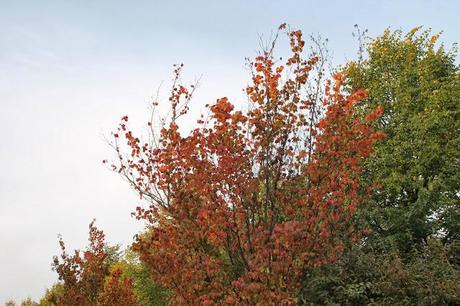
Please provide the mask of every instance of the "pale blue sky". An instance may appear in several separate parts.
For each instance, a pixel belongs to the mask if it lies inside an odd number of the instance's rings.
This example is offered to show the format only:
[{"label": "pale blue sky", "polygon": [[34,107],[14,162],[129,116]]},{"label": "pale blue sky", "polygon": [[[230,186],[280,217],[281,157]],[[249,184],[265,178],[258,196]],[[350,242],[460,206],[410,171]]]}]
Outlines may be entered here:
[{"label": "pale blue sky", "polygon": [[371,37],[380,34],[387,27],[408,30],[421,24],[436,31],[444,30],[443,40],[447,46],[459,40],[460,18],[460,1],[125,1],[71,0],[41,1],[0,0],[0,159],[3,174],[0,181],[0,304],[10,298],[21,299],[30,296],[37,299],[56,278],[50,267],[52,256],[58,253],[57,234],[61,233],[71,249],[86,246],[87,226],[92,218],[97,218],[97,224],[106,231],[110,242],[127,244],[142,226],[128,215],[139,201],[124,182],[101,165],[101,160],[113,155],[101,136],[109,133],[122,115],[127,114],[139,122],[145,122],[148,101],[161,82],[169,79],[172,65],[182,61],[186,66],[185,79],[193,80],[197,76],[203,75],[197,98],[197,108],[224,95],[237,102],[248,79],[243,57],[254,55],[258,47],[258,34],[269,35],[280,23],[285,22],[308,33],[318,33],[327,38],[336,64],[355,57],[358,42],[351,35],[355,23],[368,30]]}]

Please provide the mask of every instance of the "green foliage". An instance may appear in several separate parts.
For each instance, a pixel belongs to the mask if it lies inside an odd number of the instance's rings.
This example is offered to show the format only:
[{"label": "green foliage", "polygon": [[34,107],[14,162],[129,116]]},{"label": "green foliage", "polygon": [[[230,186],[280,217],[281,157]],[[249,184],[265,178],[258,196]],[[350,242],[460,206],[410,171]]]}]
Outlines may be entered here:
[{"label": "green foliage", "polygon": [[346,254],[336,263],[315,268],[306,272],[299,302],[303,305],[456,305],[460,300],[460,271],[449,262],[449,251],[439,240],[429,239],[427,244],[421,251],[413,251],[411,255],[412,260],[408,262],[403,262],[403,258],[396,251],[380,254],[357,247]]},{"label": "green foliage", "polygon": [[41,299],[39,303],[39,306],[53,306],[57,305],[59,300],[62,298],[64,289],[62,283],[55,283],[51,288],[47,289],[45,294]]},{"label": "green foliage", "polygon": [[[29,297],[25,299],[18,305],[22,306],[40,306],[42,305],[32,300],[33,299]],[[17,304],[12,300],[10,300],[5,303],[5,306],[16,306]]]},{"label": "green foliage", "polygon": [[168,291],[152,281],[149,271],[142,262],[140,262],[136,253],[128,249],[125,254],[125,259],[123,262],[125,274],[133,280],[135,294],[139,303],[146,306],[164,306],[168,305],[169,294]]},{"label": "green foliage", "polygon": [[23,306],[38,306],[39,304],[34,301],[29,297],[30,298],[28,298],[23,301],[22,301],[20,305]]},{"label": "green foliage", "polygon": [[376,125],[388,135],[385,140],[377,144],[374,155],[367,164],[367,174],[366,179],[382,187],[374,195],[373,201],[365,210],[368,222],[383,247],[395,244],[400,251],[410,252],[412,248],[423,246],[430,235],[442,237],[445,242],[452,241],[460,238],[460,213],[459,209],[460,185],[460,85],[459,70],[455,62],[456,50],[446,51],[443,46],[436,48],[436,44],[439,34],[432,36],[429,31],[419,32],[419,27],[404,35],[399,31],[391,32],[387,31],[368,45],[368,60],[350,63],[346,69],[351,89],[366,88],[370,94],[362,106],[364,114],[378,105],[383,105],[384,113]]},{"label": "green foliage", "polygon": [[455,64],[456,50],[446,51],[443,45],[436,47],[436,43],[440,35],[431,35],[429,30],[421,32],[418,27],[406,34],[397,31],[385,33],[367,44],[367,58],[348,64],[345,68],[350,91],[360,88],[368,89],[368,98],[359,105],[361,114],[365,116],[378,106],[383,106],[384,114],[376,123],[376,128],[384,132],[387,137],[376,145],[374,153],[366,162],[366,172],[362,179],[375,186],[372,200],[360,208],[356,221],[361,228],[370,229],[370,234],[363,238],[361,243],[350,249],[336,263],[319,267],[306,271],[298,302],[304,305],[458,305],[460,301],[460,90],[459,67]]}]

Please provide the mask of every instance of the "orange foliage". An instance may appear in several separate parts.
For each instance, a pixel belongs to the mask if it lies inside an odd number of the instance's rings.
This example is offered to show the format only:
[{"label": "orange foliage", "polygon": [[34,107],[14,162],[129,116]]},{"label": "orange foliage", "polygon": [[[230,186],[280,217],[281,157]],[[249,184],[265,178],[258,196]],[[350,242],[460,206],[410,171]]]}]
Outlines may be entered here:
[{"label": "orange foliage", "polygon": [[98,296],[97,305],[100,306],[111,306],[115,305],[120,306],[134,306],[139,305],[133,293],[133,287],[132,280],[128,278],[123,278],[122,275],[123,271],[121,267],[115,267],[112,271],[109,277],[106,279],[103,290]]},{"label": "orange foliage", "polygon": [[[150,204],[148,208],[138,206],[135,215],[150,224],[148,235],[138,237],[135,248],[141,255],[141,260],[150,268],[154,281],[172,291],[172,304],[212,305],[221,304],[295,305],[302,274],[306,268],[333,261],[342,250],[345,243],[351,242],[359,235],[348,221],[366,196],[358,180],[362,172],[361,161],[371,153],[373,145],[382,135],[373,131],[369,123],[354,115],[354,106],[367,94],[363,90],[347,96],[342,89],[342,75],[335,75],[333,83],[326,84],[327,92],[322,99],[313,99],[305,93],[311,72],[320,59],[315,54],[304,59],[304,42],[301,31],[287,31],[292,53],[283,66],[274,59],[273,48],[264,50],[251,62],[252,82],[246,89],[251,104],[247,112],[236,111],[227,98],[222,98],[209,108],[211,119],[199,121],[200,125],[184,137],[179,131],[178,117],[186,113],[193,89],[177,84],[181,66],[175,70],[175,80],[170,99],[173,115],[164,124],[158,137],[147,143],[142,143],[127,130],[125,117],[117,133],[124,133],[129,153],[124,157],[119,138],[113,138],[121,163],[114,166]],[[287,27],[283,24],[280,31]]]},{"label": "orange foliage", "polygon": [[[105,250],[105,236],[102,230],[98,230],[93,221],[89,226],[89,247],[83,252],[76,250],[72,256],[66,252],[65,245],[61,237],[59,241],[62,253],[59,257],[55,256],[53,262],[53,268],[58,273],[63,289],[58,296],[52,296],[51,299],[54,304],[61,306],[112,305],[136,305],[132,292],[131,279],[124,279],[120,284],[121,269],[116,269],[109,274],[110,268],[107,259],[108,255]],[[118,301],[117,303],[111,304],[110,301]],[[104,280],[109,276],[108,281]]]}]

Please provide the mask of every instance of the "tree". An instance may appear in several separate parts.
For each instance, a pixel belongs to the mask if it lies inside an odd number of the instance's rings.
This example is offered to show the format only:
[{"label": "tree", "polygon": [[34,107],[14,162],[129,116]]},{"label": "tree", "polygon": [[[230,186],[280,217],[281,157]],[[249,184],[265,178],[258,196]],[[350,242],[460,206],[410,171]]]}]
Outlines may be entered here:
[{"label": "tree", "polygon": [[72,256],[66,252],[64,241],[60,238],[59,242],[62,252],[60,258],[55,256],[53,262],[53,266],[55,270],[59,275],[59,279],[63,282],[63,290],[61,298],[58,304],[71,305],[95,305],[98,294],[102,288],[105,276],[108,275],[108,266],[106,262],[107,255],[104,249],[105,245],[105,234],[95,226],[94,221],[89,224],[89,248],[81,254],[78,250]]},{"label": "tree", "polygon": [[148,306],[152,305],[159,306],[168,306],[169,292],[154,282],[151,277],[149,270],[144,263],[139,260],[139,255],[130,249],[125,251],[124,260],[119,263],[123,265],[123,270],[126,275],[133,280],[134,290],[135,294],[140,305]]},{"label": "tree", "polygon": [[[355,109],[367,93],[362,89],[346,95],[343,86],[343,74],[334,74],[334,81],[326,83],[326,95],[312,100],[310,73],[314,73],[319,60],[317,53],[305,58],[302,31],[287,31],[291,52],[284,65],[275,59],[274,49],[277,38],[250,63],[252,82],[246,89],[250,103],[248,111],[235,111],[233,105],[225,97],[208,107],[209,116],[198,119],[198,126],[185,137],[180,133],[180,120],[187,112],[195,88],[184,86],[180,81],[181,65],[176,67],[170,98],[170,116],[163,119],[160,133],[156,134],[151,121],[151,140],[144,143],[129,130],[127,115],[123,118],[114,136],[114,146],[118,153],[120,163],[112,167],[122,174],[139,194],[150,202],[149,207],[137,207],[136,217],[149,222],[149,234],[138,237],[134,247],[150,271],[155,282],[168,289],[172,293],[171,302],[175,304],[295,304],[302,275],[306,268],[320,265],[334,260],[347,244],[351,243],[360,235],[348,220],[367,196],[359,180],[362,170],[361,161],[371,153],[374,142],[381,138],[383,134],[374,132],[370,125],[382,110],[378,107],[363,120],[355,115]],[[121,136],[126,142],[127,148],[120,141]],[[285,24],[279,29],[284,32]]]},{"label": "tree", "polygon": [[365,211],[371,228],[383,246],[395,245],[402,252],[411,252],[413,247],[421,248],[426,245],[428,237],[435,236],[442,239],[445,244],[457,243],[460,238],[460,112],[460,91],[459,70],[455,62],[456,50],[446,51],[443,46],[435,47],[440,34],[431,35],[429,30],[421,32],[420,28],[416,28],[404,35],[401,31],[388,31],[368,44],[368,58],[360,62],[351,62],[346,69],[348,77],[347,81],[352,89],[367,87],[369,94],[362,104],[363,111],[371,110],[378,105],[383,105],[384,113],[376,123],[376,128],[384,132],[387,136],[384,141],[377,144],[374,154],[367,163],[366,180],[380,184],[381,188],[375,193],[370,204]]},{"label": "tree", "polygon": [[45,294],[40,300],[39,305],[42,306],[54,306],[58,305],[58,300],[62,300],[63,292],[63,284],[58,282],[46,290]]},{"label": "tree", "polygon": [[[22,301],[20,305],[23,306],[38,306],[39,304],[34,301],[29,297]],[[14,306],[18,305],[12,300],[10,300],[5,303],[5,306]]]},{"label": "tree", "polygon": [[114,305],[121,306],[134,306],[139,305],[133,291],[133,284],[132,279],[123,276],[123,268],[119,265],[115,265],[112,269],[109,277],[105,281],[104,286],[102,292],[98,295],[97,302],[97,306],[110,306]]},{"label": "tree", "polygon": [[64,241],[60,238],[59,242],[62,252],[60,257],[55,256],[53,262],[53,268],[59,274],[59,279],[62,283],[55,285],[51,291],[47,293],[47,300],[42,303],[48,302],[57,305],[67,305],[71,306],[82,305],[107,305],[111,301],[117,301],[118,305],[137,305],[133,302],[133,296],[131,284],[132,280],[128,278],[121,278],[121,268],[111,270],[111,267],[118,261],[118,248],[108,247],[105,243],[105,236],[102,230],[97,229],[93,221],[89,226],[89,247],[83,252],[76,250],[72,256],[66,252]]},{"label": "tree", "polygon": [[440,36],[416,28],[407,34],[397,31],[388,31],[364,45],[368,55],[345,66],[346,81],[351,91],[363,87],[368,88],[368,95],[360,105],[360,116],[364,117],[378,105],[383,105],[384,113],[375,123],[375,128],[385,133],[386,137],[376,144],[374,152],[366,161],[363,180],[376,186],[368,202],[360,206],[354,222],[358,227],[370,229],[370,233],[358,244],[347,250],[336,263],[308,269],[305,274],[299,300],[305,305],[320,304],[343,305],[454,305],[460,304],[459,215],[460,160],[459,115],[460,85],[458,67],[455,63],[455,50],[445,51],[443,45],[436,49],[436,42]]}]

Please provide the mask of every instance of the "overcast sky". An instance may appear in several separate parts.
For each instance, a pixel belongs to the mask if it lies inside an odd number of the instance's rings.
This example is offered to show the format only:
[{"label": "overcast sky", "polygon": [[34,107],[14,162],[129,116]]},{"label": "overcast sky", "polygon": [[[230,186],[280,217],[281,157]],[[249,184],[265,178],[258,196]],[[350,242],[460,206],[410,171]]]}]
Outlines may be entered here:
[{"label": "overcast sky", "polygon": [[357,44],[351,34],[355,23],[368,30],[371,37],[380,34],[387,27],[408,30],[421,24],[436,31],[444,30],[443,40],[448,46],[459,39],[460,1],[187,1],[129,1],[69,0],[44,1],[0,0],[0,160],[2,172],[0,180],[0,304],[9,299],[39,298],[57,278],[51,267],[52,256],[59,253],[57,235],[61,233],[70,249],[83,248],[87,243],[88,224],[95,217],[98,226],[105,231],[110,243],[128,244],[143,225],[129,216],[139,200],[124,181],[102,165],[101,160],[114,157],[104,140],[123,115],[128,114],[132,120],[143,123],[147,121],[148,102],[162,81],[170,80],[172,64],[182,62],[186,65],[184,79],[192,81],[196,77],[203,76],[194,104],[197,109],[221,96],[227,96],[237,103],[242,99],[241,91],[248,79],[243,59],[256,53],[259,35],[269,35],[281,22],[288,22],[292,27],[327,37],[336,64],[355,57]]}]

